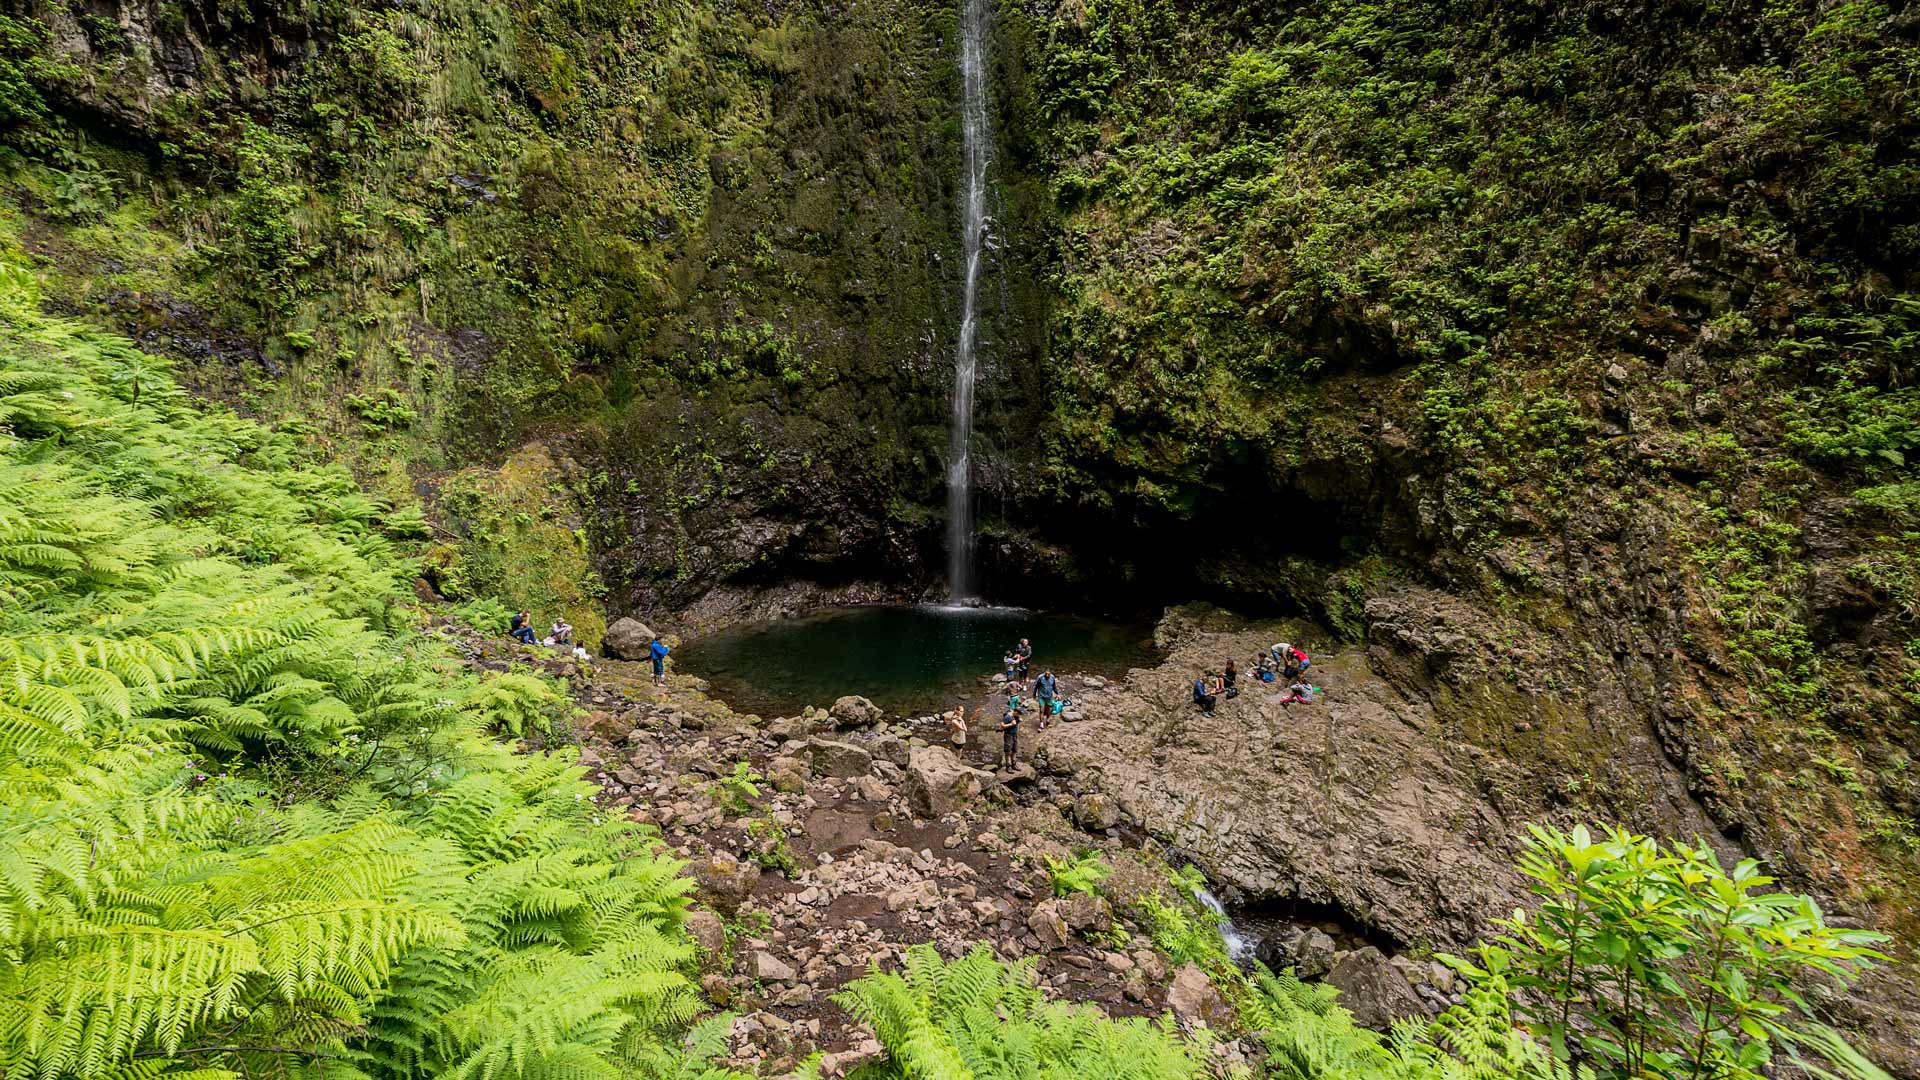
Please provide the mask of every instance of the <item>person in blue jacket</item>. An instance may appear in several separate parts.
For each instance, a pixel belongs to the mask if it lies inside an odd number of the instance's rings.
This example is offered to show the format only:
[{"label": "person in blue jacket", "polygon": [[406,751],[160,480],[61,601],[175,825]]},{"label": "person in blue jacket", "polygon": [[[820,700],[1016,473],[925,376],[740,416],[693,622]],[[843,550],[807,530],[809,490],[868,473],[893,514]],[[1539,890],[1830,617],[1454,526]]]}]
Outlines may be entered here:
[{"label": "person in blue jacket", "polygon": [[1211,717],[1218,700],[1217,696],[1209,692],[1208,672],[1203,671],[1194,681],[1192,685],[1192,693],[1193,703],[1201,709],[1204,715]]},{"label": "person in blue jacket", "polygon": [[652,665],[654,680],[657,685],[665,685],[665,661],[671,650],[662,639],[656,636],[648,647]]}]

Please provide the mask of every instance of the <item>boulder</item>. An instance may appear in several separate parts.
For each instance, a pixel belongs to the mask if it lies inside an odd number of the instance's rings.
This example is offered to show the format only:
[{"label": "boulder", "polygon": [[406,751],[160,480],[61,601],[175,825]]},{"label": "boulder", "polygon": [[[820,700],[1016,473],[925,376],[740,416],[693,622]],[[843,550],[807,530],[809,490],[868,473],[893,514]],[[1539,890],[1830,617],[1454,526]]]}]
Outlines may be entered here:
[{"label": "boulder", "polygon": [[757,865],[742,862],[727,852],[716,851],[690,864],[689,871],[696,882],[696,895],[711,908],[723,914],[733,914],[751,893],[759,881],[760,869]]},{"label": "boulder", "polygon": [[871,750],[875,756],[904,768],[910,761],[911,748],[905,740],[896,735],[884,734],[874,739],[871,744]]},{"label": "boulder", "polygon": [[1061,902],[1062,916],[1070,928],[1082,932],[1103,932],[1111,929],[1114,921],[1111,906],[1107,900],[1099,896],[1087,893],[1077,893]]},{"label": "boulder", "polygon": [[776,791],[792,794],[803,793],[811,776],[811,767],[805,758],[781,756],[773,759],[768,763],[766,776]]},{"label": "boulder", "polygon": [[793,968],[766,951],[757,951],[753,957],[753,971],[755,978],[763,982],[787,982],[793,980],[796,974]]},{"label": "boulder", "polygon": [[608,628],[603,638],[603,649],[615,658],[633,661],[648,659],[650,646],[656,635],[650,627],[630,617],[623,617],[614,621]]},{"label": "boulder", "polygon": [[1070,931],[1056,901],[1047,901],[1035,906],[1026,921],[1027,927],[1047,950],[1056,950],[1066,948],[1070,941]]},{"label": "boulder", "polygon": [[1073,816],[1076,823],[1083,829],[1091,831],[1103,831],[1117,826],[1119,819],[1119,811],[1113,800],[1104,794],[1092,793],[1080,797],[1074,804]]},{"label": "boulder", "polygon": [[804,749],[814,772],[819,775],[850,779],[868,774],[872,767],[872,755],[864,748],[847,742],[817,738],[807,741]]},{"label": "boulder", "polygon": [[1221,993],[1217,990],[1203,970],[1193,963],[1185,963],[1175,971],[1167,992],[1168,1005],[1178,1018],[1189,1023],[1204,1023],[1215,1029],[1224,1029],[1231,1020],[1231,1010]]},{"label": "boulder", "polygon": [[1273,971],[1291,968],[1301,979],[1317,979],[1326,975],[1331,967],[1336,949],[1334,939],[1316,927],[1296,927],[1288,928],[1262,939],[1256,950],[1256,957]]},{"label": "boulder", "polygon": [[992,775],[965,765],[951,750],[943,747],[924,746],[912,748],[907,769],[905,791],[910,807],[921,817],[936,818],[958,810],[982,792]]},{"label": "boulder", "polygon": [[829,711],[835,724],[842,728],[854,728],[870,726],[880,721],[884,713],[868,699],[857,695],[848,695],[839,698],[834,702]]},{"label": "boulder", "polygon": [[1428,1010],[1410,982],[1376,947],[1367,947],[1337,954],[1326,981],[1340,990],[1340,1003],[1352,1013],[1358,1023],[1376,1030],[1386,1030],[1399,1018],[1425,1014]]},{"label": "boulder", "polygon": [[715,962],[725,951],[725,927],[720,917],[711,911],[695,910],[687,913],[684,923],[685,928],[700,950],[702,969],[712,970]]}]

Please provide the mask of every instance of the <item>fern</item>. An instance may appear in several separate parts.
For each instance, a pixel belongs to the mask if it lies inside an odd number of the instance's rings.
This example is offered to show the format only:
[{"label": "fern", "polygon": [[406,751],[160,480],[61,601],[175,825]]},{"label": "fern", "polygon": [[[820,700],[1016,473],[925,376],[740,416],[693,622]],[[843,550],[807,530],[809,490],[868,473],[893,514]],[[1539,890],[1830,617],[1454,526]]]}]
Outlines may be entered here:
[{"label": "fern", "polygon": [[459,672],[442,646],[407,629],[409,563],[388,535],[412,536],[416,519],[365,496],[342,470],[315,465],[292,438],[190,402],[166,376],[164,365],[121,340],[40,315],[0,296],[0,1074],[57,1080],[212,1080],[295,1070],[314,1080],[375,1080],[439,1076],[521,1080],[681,1074],[679,1033],[699,1007],[687,976],[693,952],[681,925],[689,883],[650,839],[622,820],[603,821],[570,755],[515,755],[488,736],[558,722],[566,703],[546,681],[516,674],[479,682]]},{"label": "fern", "polygon": [[984,944],[949,964],[928,944],[908,949],[903,974],[873,972],[851,984],[834,998],[871,1028],[888,1052],[888,1061],[874,1075],[922,1080],[995,1080],[999,1078],[1111,1076],[1140,1080],[1193,1077],[1202,1073],[1207,1047],[1188,1040],[1166,1024],[1139,1019],[1113,1020],[1092,1007],[1073,1007],[1047,1000],[1034,984],[1030,962],[1001,963]]}]

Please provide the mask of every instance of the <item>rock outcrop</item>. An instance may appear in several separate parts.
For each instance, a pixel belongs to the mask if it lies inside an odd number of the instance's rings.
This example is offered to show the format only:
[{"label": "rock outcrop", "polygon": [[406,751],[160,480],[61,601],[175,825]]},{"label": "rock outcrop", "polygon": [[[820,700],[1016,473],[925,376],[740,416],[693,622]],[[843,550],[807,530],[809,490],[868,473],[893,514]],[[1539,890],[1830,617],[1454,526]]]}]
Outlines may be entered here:
[{"label": "rock outcrop", "polygon": [[602,644],[605,651],[615,658],[633,661],[648,660],[651,642],[655,639],[655,633],[649,626],[630,617],[621,617],[608,626]]},{"label": "rock outcrop", "polygon": [[936,746],[913,747],[907,769],[906,796],[914,812],[925,817],[936,818],[955,812],[980,795],[992,778],[991,774],[965,765],[950,749]]}]

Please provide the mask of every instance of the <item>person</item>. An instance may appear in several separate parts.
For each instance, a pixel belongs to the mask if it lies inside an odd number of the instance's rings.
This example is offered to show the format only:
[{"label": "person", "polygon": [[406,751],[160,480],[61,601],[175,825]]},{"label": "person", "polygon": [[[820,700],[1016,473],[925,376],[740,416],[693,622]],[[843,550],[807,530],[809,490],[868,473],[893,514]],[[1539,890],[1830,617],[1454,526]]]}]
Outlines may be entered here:
[{"label": "person", "polygon": [[531,645],[535,643],[535,633],[532,629],[530,611],[519,611],[510,618],[510,637],[524,644]]},{"label": "person", "polygon": [[1022,638],[1013,652],[1018,664],[1018,676],[1023,679],[1027,677],[1030,669],[1030,663],[1032,655],[1032,648],[1028,639]]},{"label": "person", "polygon": [[1256,655],[1253,671],[1262,682],[1275,682],[1277,666],[1276,662],[1270,652],[1262,651]]},{"label": "person", "polygon": [[1040,715],[1040,729],[1045,730],[1049,718],[1057,712],[1054,702],[1058,694],[1057,679],[1050,670],[1044,670],[1035,680],[1033,686],[1033,695],[1037,699]]},{"label": "person", "polygon": [[562,618],[554,622],[550,631],[552,644],[559,647],[566,648],[572,645],[573,627]]},{"label": "person", "polygon": [[967,727],[964,708],[958,705],[943,716],[948,728],[950,741],[955,747],[965,747],[967,740]]},{"label": "person", "polygon": [[1203,671],[1194,681],[1192,687],[1193,703],[1200,708],[1205,716],[1211,717],[1217,702],[1217,697],[1209,692],[1209,686],[1207,673]]},{"label": "person", "polygon": [[1283,665],[1282,679],[1290,682],[1298,679],[1310,664],[1310,660],[1304,652],[1288,643],[1282,642],[1275,644],[1273,648],[1276,659]]},{"label": "person", "polygon": [[1315,688],[1303,681],[1297,681],[1288,687],[1288,692],[1287,696],[1280,698],[1279,703],[1283,705],[1290,705],[1294,703],[1312,703]]},{"label": "person", "polygon": [[1000,767],[1011,770],[1015,765],[1020,717],[1017,695],[1009,695],[1008,706],[1003,715],[1000,727],[1003,737]]},{"label": "person", "polygon": [[670,652],[669,646],[656,635],[650,643],[649,650],[652,666],[655,685],[665,685],[665,661]]},{"label": "person", "polygon": [[1224,698],[1231,699],[1237,697],[1239,692],[1236,685],[1237,677],[1237,672],[1233,664],[1229,661],[1223,663],[1221,681]]}]

